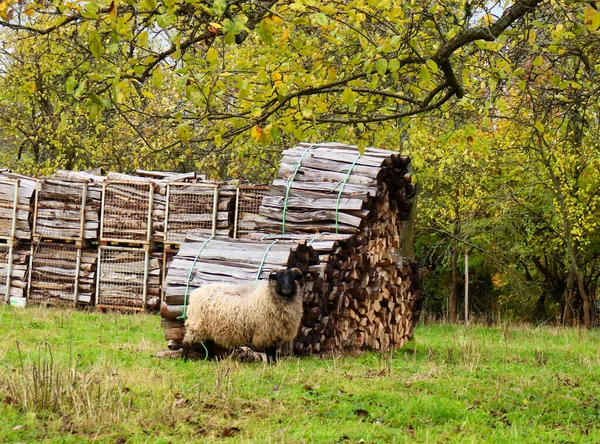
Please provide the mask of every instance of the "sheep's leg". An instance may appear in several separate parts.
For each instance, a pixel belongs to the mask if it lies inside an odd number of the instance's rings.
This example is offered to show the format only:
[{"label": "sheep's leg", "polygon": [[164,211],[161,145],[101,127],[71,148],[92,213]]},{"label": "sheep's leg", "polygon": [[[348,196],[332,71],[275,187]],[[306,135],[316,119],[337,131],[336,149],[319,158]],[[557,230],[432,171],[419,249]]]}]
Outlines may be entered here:
[{"label": "sheep's leg", "polygon": [[191,348],[191,344],[187,343],[183,345],[182,358],[185,362],[186,361],[188,360],[189,352]]},{"label": "sheep's leg", "polygon": [[214,356],[214,345],[215,345],[213,340],[205,340],[207,341],[203,341],[203,343],[204,347],[203,347],[206,354],[205,359],[208,359]]},{"label": "sheep's leg", "polygon": [[277,363],[276,362],[276,358],[277,346],[274,346],[270,347],[266,347],[265,349],[265,353],[267,357],[267,362],[273,364]]}]

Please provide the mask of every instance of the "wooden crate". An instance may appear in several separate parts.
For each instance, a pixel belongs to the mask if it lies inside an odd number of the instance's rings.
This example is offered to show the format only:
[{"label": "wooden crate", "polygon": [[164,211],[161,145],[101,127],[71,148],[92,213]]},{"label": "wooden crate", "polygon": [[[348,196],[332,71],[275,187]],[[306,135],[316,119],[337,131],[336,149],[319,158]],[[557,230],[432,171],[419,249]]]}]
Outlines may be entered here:
[{"label": "wooden crate", "polygon": [[57,243],[41,242],[32,244],[31,250],[29,278],[27,296],[28,302],[39,303],[49,305],[87,305],[92,303],[95,286],[96,269],[96,250],[83,249],[76,246]]},{"label": "wooden crate", "polygon": [[147,249],[116,246],[101,246],[98,251],[98,277],[96,293],[96,306],[100,308],[112,308],[144,311],[149,308],[157,306],[160,300],[160,280],[161,268],[158,258]]},{"label": "wooden crate", "polygon": [[[165,244],[180,244],[184,242],[187,234],[202,235],[216,235],[219,218],[219,205],[219,185],[210,183],[168,183],[167,188],[167,204],[165,218]],[[227,222],[227,215],[225,211],[225,225]]]},{"label": "wooden crate", "polygon": [[18,240],[31,240],[30,216],[32,209],[33,197],[35,190],[35,180],[22,176],[14,175],[17,177],[23,177],[23,181],[17,178],[0,177],[0,241],[11,244]]},{"label": "wooden crate", "polygon": [[232,238],[242,238],[256,231],[256,225],[255,221],[259,213],[259,210],[263,197],[267,195],[269,191],[269,187],[256,185],[240,185],[237,190],[235,203],[234,224]]},{"label": "wooden crate", "polygon": [[151,182],[115,180],[106,180],[103,185],[100,238],[101,242],[110,242],[143,245],[150,245],[153,229],[152,214],[153,208],[154,186]]},{"label": "wooden crate", "polygon": [[47,240],[56,240],[76,243],[81,249],[83,241],[92,241],[98,239],[100,196],[100,187],[90,187],[87,180],[75,178],[57,177],[48,177],[40,179],[35,203],[34,218],[34,228],[33,237],[36,242]]}]

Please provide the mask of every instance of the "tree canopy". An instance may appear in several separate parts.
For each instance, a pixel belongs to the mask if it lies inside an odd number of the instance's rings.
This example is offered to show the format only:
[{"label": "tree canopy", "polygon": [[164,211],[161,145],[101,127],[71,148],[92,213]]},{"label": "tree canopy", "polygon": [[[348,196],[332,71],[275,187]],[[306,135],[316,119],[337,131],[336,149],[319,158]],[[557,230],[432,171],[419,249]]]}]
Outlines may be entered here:
[{"label": "tree canopy", "polygon": [[299,0],[274,1],[220,0],[95,0],[84,2],[8,0],[0,4],[0,162],[24,172],[46,174],[57,168],[83,169],[99,166],[127,171],[138,167],[181,170],[200,169],[214,179],[235,177],[267,182],[274,173],[280,150],[298,141],[334,140],[401,150],[412,155],[421,191],[419,216],[421,259],[426,267],[430,293],[445,298],[451,286],[456,303],[460,249],[468,244],[476,272],[472,276],[501,294],[491,302],[483,296],[475,301],[483,311],[518,306],[537,307],[540,318],[555,310],[562,319],[580,318],[590,325],[598,279],[599,111],[596,98],[600,87],[600,14],[596,4],[547,0],[495,1],[459,0],[393,2],[365,0],[329,1]]}]

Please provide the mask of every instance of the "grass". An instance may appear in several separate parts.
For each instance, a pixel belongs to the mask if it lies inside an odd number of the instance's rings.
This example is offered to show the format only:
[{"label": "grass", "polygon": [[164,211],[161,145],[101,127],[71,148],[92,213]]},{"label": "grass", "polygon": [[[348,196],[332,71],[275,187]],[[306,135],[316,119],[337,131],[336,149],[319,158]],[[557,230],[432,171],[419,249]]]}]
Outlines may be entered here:
[{"label": "grass", "polygon": [[187,362],[153,357],[155,352],[166,348],[157,316],[102,313],[38,308],[21,309],[5,306],[0,311],[0,442],[43,442],[70,443],[92,441],[116,443],[245,442],[457,442],[558,443],[600,442],[600,332],[575,329],[505,325],[499,327],[434,325],[418,326],[414,341],[392,355],[365,354],[353,357],[282,359],[275,366],[226,360],[219,362]]}]

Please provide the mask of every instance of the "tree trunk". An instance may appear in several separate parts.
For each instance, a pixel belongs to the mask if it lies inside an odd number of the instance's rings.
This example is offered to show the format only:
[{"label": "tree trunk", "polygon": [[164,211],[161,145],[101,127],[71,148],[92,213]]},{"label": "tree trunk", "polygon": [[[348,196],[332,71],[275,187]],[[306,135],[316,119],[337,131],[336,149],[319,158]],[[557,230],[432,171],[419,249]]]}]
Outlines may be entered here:
[{"label": "tree trunk", "polygon": [[465,245],[465,324],[468,324],[469,320],[469,264],[468,247],[469,246]]},{"label": "tree trunk", "polygon": [[451,264],[451,288],[449,308],[449,319],[451,323],[456,323],[457,319],[457,268],[458,256],[457,247],[452,249]]}]

